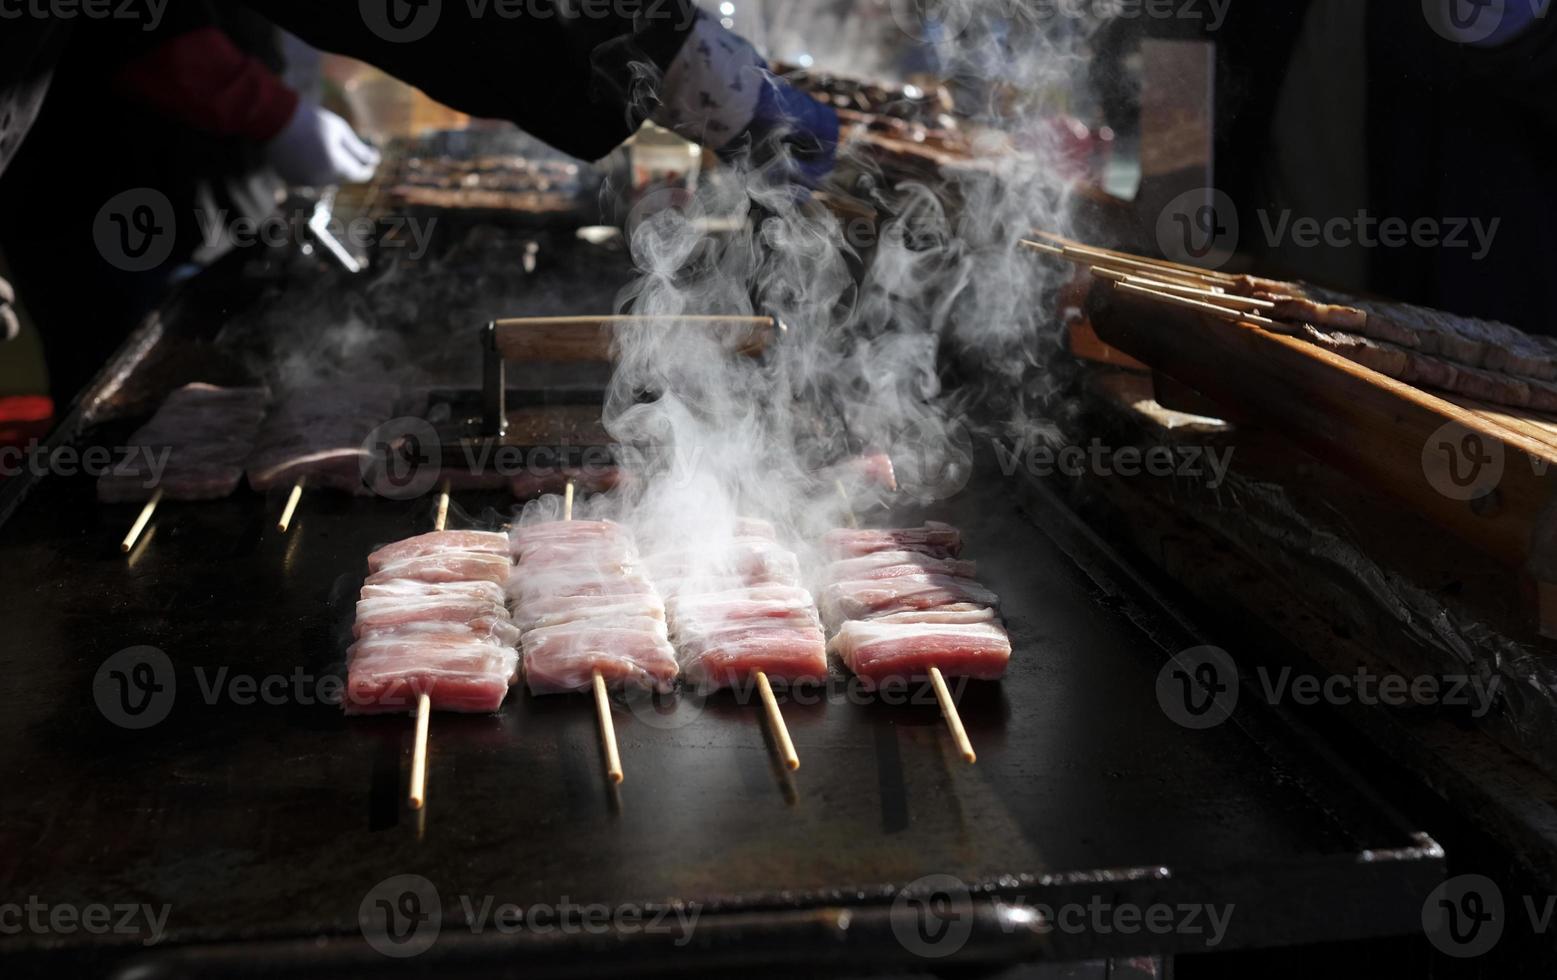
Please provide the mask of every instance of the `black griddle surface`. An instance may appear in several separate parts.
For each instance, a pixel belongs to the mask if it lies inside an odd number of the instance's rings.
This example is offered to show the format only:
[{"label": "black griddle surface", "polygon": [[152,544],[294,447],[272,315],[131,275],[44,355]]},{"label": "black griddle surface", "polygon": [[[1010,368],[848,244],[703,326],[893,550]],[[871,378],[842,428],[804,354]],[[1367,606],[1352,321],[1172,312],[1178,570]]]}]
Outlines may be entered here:
[{"label": "black griddle surface", "polygon": [[[367,891],[391,875],[423,874],[439,889],[446,921],[461,919],[459,895],[518,903],[703,902],[706,914],[890,903],[895,889],[929,873],[1033,901],[1097,887],[1121,900],[1239,901],[1230,945],[1406,931],[1439,864],[1429,856],[1363,862],[1363,850],[1409,847],[1410,833],[1347,786],[1318,782],[1278,761],[1237,723],[1198,733],[1176,726],[1157,705],[1154,680],[1165,655],[1018,506],[1012,485],[987,472],[956,499],[928,513],[962,526],[983,580],[1003,596],[1015,654],[1005,683],[968,685],[961,712],[980,757],[975,767],[961,762],[930,699],[908,707],[835,703],[784,706],[803,767],[791,777],[776,769],[757,708],[720,699],[645,716],[618,705],[616,724],[627,780],[615,794],[604,784],[592,704],[583,696],[533,699],[516,687],[499,717],[434,716],[425,816],[403,809],[412,721],[404,716],[348,719],[326,704],[240,704],[203,690],[219,672],[262,678],[337,671],[366,554],[377,544],[428,530],[432,505],[309,493],[289,535],[274,532],[280,497],[163,504],[146,545],[127,561],[116,547],[136,508],[96,505],[88,479],[47,479],[0,530],[0,587],[10,616],[0,659],[11,682],[0,693],[0,759],[11,782],[0,839],[0,897],[37,895],[49,902],[171,903],[165,952],[182,944],[338,936],[364,951],[356,916]],[[94,675],[111,654],[141,644],[160,648],[175,664],[177,689],[166,721],[136,732],[109,723],[93,698]],[[0,951],[138,952],[124,940],[26,935],[0,938]],[[1090,937],[1064,952],[1196,946],[1194,937]]]}]

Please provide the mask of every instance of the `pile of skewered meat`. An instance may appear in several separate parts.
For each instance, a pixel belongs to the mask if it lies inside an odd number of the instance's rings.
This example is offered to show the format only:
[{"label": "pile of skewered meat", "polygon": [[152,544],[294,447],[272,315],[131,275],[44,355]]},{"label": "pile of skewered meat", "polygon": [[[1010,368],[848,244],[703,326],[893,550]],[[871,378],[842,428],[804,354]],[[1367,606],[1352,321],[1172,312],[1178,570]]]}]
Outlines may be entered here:
[{"label": "pile of skewered meat", "polygon": [[[264,387],[223,388],[205,384],[190,384],[171,393],[150,420],[130,437],[129,444],[144,451],[128,456],[124,463],[98,479],[98,499],[108,502],[147,500],[160,488],[169,499],[208,500],[229,496],[239,483],[266,410],[269,393]],[[160,475],[152,469],[161,465]]]},{"label": "pile of skewered meat", "polygon": [[384,180],[390,200],[409,206],[485,208],[533,211],[567,210],[573,207],[584,189],[580,166],[573,161],[533,159],[517,155],[505,154],[479,157],[471,160],[413,157],[406,158]]},{"label": "pile of skewered meat", "polygon": [[885,530],[838,529],[827,533],[823,544],[832,561],[823,574],[822,610],[833,635],[829,645],[851,671],[871,686],[890,679],[924,679],[934,667],[949,675],[995,680],[1004,675],[1011,653],[1010,641],[997,615],[998,597],[975,580],[975,563],[961,559],[961,534],[949,525],[931,522],[920,528]]},{"label": "pile of skewered meat", "polygon": [[914,85],[892,86],[855,79],[781,62],[774,67],[791,85],[838,110],[912,123],[928,129],[952,130],[957,127],[952,96],[944,85],[937,85],[931,92]]},{"label": "pile of skewered meat", "polygon": [[1446,391],[1482,401],[1542,411],[1557,411],[1557,338],[1529,335],[1503,323],[1458,316],[1410,304],[1365,300],[1303,284],[1243,276],[1236,279],[1229,291],[1275,303],[1268,316],[1298,324],[1301,338],[1405,383]]},{"label": "pile of skewered meat", "polygon": [[525,680],[532,695],[589,690],[597,672],[609,687],[671,691],[679,669],[667,636],[665,607],[654,587],[643,574],[634,543],[625,527],[608,521],[555,521],[516,527],[511,533],[511,548],[517,562],[506,588],[512,604],[512,621],[521,639]]},{"label": "pile of skewered meat", "polygon": [[368,556],[369,573],[357,604],[353,643],[348,651],[346,693],[342,704],[347,714],[415,712],[421,694],[428,694],[433,709],[475,713],[494,712],[500,707],[516,677],[518,632],[509,619],[503,590],[511,569],[507,535],[476,531],[436,531],[387,545]]},{"label": "pile of skewered meat", "polygon": [[687,684],[700,691],[741,686],[763,672],[770,680],[794,684],[823,683],[828,673],[825,643],[814,599],[801,585],[797,556],[777,544],[773,527],[762,520],[741,519],[728,546],[713,556],[697,548],[659,552],[648,560],[655,579],[665,594],[672,637]]}]

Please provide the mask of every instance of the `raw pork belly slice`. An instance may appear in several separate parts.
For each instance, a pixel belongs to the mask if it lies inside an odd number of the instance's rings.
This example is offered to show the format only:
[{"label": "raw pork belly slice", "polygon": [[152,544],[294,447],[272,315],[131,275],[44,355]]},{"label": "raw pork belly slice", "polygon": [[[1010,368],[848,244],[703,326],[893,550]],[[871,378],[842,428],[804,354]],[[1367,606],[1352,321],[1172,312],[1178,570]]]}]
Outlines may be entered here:
[{"label": "raw pork belly slice", "polygon": [[944,674],[990,680],[1004,676],[1011,654],[1010,640],[1004,629],[992,623],[966,624],[851,621],[844,624],[828,645],[850,670],[872,686],[888,679],[921,679],[929,676],[930,667],[938,667]]},{"label": "raw pork belly slice", "polygon": [[407,579],[427,583],[445,583],[479,581],[502,583],[507,581],[511,565],[507,556],[480,552],[446,551],[414,557],[383,565],[368,577],[367,584],[373,585]]},{"label": "raw pork belly slice", "polygon": [[[222,388],[204,384],[191,384],[172,392],[150,420],[130,437],[128,445],[148,451],[155,462],[148,462],[143,453],[137,453],[98,480],[97,494],[103,502],[148,500],[159,486],[170,500],[214,500],[231,494],[242,478],[244,462],[249,457],[264,416],[269,394],[266,388]],[[165,455],[166,463],[159,480],[152,467],[162,464]]]},{"label": "raw pork belly slice", "polygon": [[851,558],[884,551],[911,551],[944,558],[954,558],[960,555],[962,545],[960,532],[955,528],[939,522],[926,522],[925,526],[917,528],[882,530],[862,529],[835,529],[824,534],[823,545],[828,555],[835,559]]},{"label": "raw pork belly slice", "polygon": [[1011,653],[1010,640],[997,616],[998,597],[974,580],[975,563],[956,559],[961,549],[961,534],[949,525],[928,523],[923,528],[870,531],[840,529],[827,534],[827,549],[839,558],[825,570],[821,605],[827,621],[835,631],[828,648],[871,688],[887,679],[916,680],[928,677],[932,666],[947,675],[996,680],[1004,675]]},{"label": "raw pork belly slice", "polygon": [[969,603],[993,607],[998,605],[998,596],[971,579],[937,575],[905,574],[895,577],[838,582],[826,586],[822,593],[821,606],[829,622],[836,623],[854,619],[869,619],[875,616],[915,610],[933,609],[947,605]]},{"label": "raw pork belly slice", "polygon": [[[769,538],[755,534],[735,538],[724,552],[710,557],[690,550],[662,553],[650,560],[655,579],[671,596],[666,605],[667,618],[687,683],[703,691],[742,685],[761,672],[776,681],[796,684],[825,682],[827,672],[825,641],[811,593],[798,586],[799,569],[796,557]],[[743,518],[739,523],[744,530],[762,530],[758,521]]]},{"label": "raw pork belly slice", "polygon": [[396,386],[384,384],[360,383],[301,388],[284,393],[266,420],[247,465],[249,485],[259,493],[306,478],[311,486],[322,486],[360,495],[370,492],[362,478],[365,440],[377,426],[396,416],[402,393]]},{"label": "raw pork belly slice", "polygon": [[431,532],[383,546],[368,556],[369,572],[375,572],[389,564],[443,552],[477,552],[502,556],[506,560],[509,554],[509,543],[506,535],[499,532],[447,530]]},{"label": "raw pork belly slice", "polygon": [[519,560],[505,588],[512,603],[512,624],[520,632],[526,687],[535,695],[575,692],[590,688],[596,671],[613,688],[633,687],[668,692],[673,686],[679,669],[667,638],[664,606],[650,582],[641,574],[636,549],[625,527],[607,521],[558,521],[515,527],[510,534],[510,550]]},{"label": "raw pork belly slice", "polygon": [[823,576],[826,581],[832,582],[900,577],[904,575],[944,575],[971,579],[976,576],[976,562],[936,557],[919,552],[903,551],[884,551],[834,562],[826,569]]},{"label": "raw pork belly slice", "polygon": [[371,573],[360,594],[353,631],[356,640],[348,650],[348,676],[344,708],[347,714],[415,712],[421,693],[428,694],[434,710],[497,712],[517,674],[519,631],[509,619],[503,587],[510,565],[507,535],[464,531],[430,533],[387,545],[369,555]]}]

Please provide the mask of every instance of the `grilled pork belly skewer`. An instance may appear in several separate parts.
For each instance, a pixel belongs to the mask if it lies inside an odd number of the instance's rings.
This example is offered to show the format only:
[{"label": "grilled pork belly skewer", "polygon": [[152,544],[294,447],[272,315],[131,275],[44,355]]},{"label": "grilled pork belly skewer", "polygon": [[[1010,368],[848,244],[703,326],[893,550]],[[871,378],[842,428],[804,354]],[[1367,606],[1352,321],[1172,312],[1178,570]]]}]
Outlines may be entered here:
[{"label": "grilled pork belly skewer", "polygon": [[798,559],[777,543],[773,529],[764,520],[738,519],[731,545],[723,554],[709,555],[696,549],[673,550],[650,556],[649,563],[665,596],[668,621],[687,685],[703,690],[756,685],[776,752],[786,769],[794,771],[801,763],[772,689],[773,679],[792,684],[824,683],[827,675],[825,643],[812,595],[800,586]]},{"label": "grilled pork belly skewer", "polygon": [[511,566],[507,535],[476,531],[435,531],[380,547],[368,557],[369,575],[362,589],[353,630],[356,640],[348,652],[347,696],[343,706],[349,714],[405,712],[407,692],[416,693],[416,723],[408,801],[413,810],[423,806],[426,798],[427,748],[432,709],[490,713],[499,709],[517,673],[516,631],[510,621],[503,590]]},{"label": "grilled pork belly skewer", "polygon": [[[607,688],[601,671],[597,668],[592,671],[592,685],[599,729],[605,754],[608,779],[615,784],[623,782],[625,775],[622,766],[612,718]],[[563,502],[563,521],[573,520],[575,484],[571,477],[565,484]]]},{"label": "grilled pork belly skewer", "polygon": [[931,522],[920,528],[885,530],[838,529],[828,533],[823,544],[835,562],[826,570],[822,605],[825,618],[836,629],[830,644],[853,673],[871,685],[892,678],[928,675],[949,730],[966,762],[973,763],[977,757],[945,680],[943,666],[954,661],[957,674],[990,680],[1003,675],[1010,653],[1009,640],[995,618],[996,596],[974,581],[975,565],[960,559],[961,533],[948,525]]},{"label": "grilled pork belly skewer", "polygon": [[614,785],[624,778],[607,692],[611,686],[637,686],[668,694],[673,689],[678,667],[666,633],[664,606],[649,580],[641,573],[636,549],[625,527],[608,521],[573,520],[573,507],[565,485],[562,520],[513,527],[509,540],[519,563],[509,582],[513,624],[520,632],[526,685],[532,695],[590,692],[594,698],[608,778]]}]

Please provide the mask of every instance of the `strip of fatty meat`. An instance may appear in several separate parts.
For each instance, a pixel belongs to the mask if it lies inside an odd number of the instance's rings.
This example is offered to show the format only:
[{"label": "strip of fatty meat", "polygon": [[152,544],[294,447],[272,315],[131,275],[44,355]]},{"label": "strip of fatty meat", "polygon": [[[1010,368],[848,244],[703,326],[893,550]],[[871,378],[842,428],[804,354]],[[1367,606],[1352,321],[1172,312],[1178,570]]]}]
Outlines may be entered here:
[{"label": "strip of fatty meat", "polygon": [[822,579],[827,582],[893,578],[909,575],[944,575],[962,578],[976,578],[976,563],[971,561],[936,557],[923,553],[907,551],[884,551],[834,562],[825,569]]},{"label": "strip of fatty meat", "polygon": [[639,688],[669,692],[679,671],[667,637],[664,606],[649,581],[640,573],[636,549],[625,529],[611,522],[561,521],[516,527],[510,534],[513,553],[520,559],[505,588],[512,602],[511,619],[520,631],[525,681],[532,695],[587,691],[597,672],[611,688]]},{"label": "strip of fatty meat", "polygon": [[973,603],[993,607],[998,606],[998,596],[972,579],[939,575],[906,575],[892,578],[837,582],[824,587],[819,604],[829,623],[840,623],[847,620],[868,619],[881,615],[916,610],[930,609],[953,604]]},{"label": "strip of fatty meat", "polygon": [[447,552],[474,552],[504,556],[505,563],[510,551],[507,535],[496,532],[468,531],[445,531],[430,532],[383,546],[369,555],[368,564],[370,572],[375,572],[387,565],[414,558]]},{"label": "strip of fatty meat", "polygon": [[421,694],[428,694],[433,709],[467,712],[497,712],[517,675],[519,631],[509,619],[503,586],[510,568],[507,535],[445,530],[382,546],[368,558],[372,572],[361,590],[353,630],[355,641],[347,653],[347,690],[343,707],[348,714],[414,712]]},{"label": "strip of fatty meat", "polygon": [[844,623],[829,645],[851,671],[872,686],[889,679],[921,679],[927,677],[932,666],[949,675],[988,680],[998,679],[1004,675],[1011,655],[1010,640],[1004,629],[994,624],[888,623],[877,621],[852,621]]},{"label": "strip of fatty meat", "polygon": [[899,529],[835,529],[824,534],[823,549],[833,559],[851,558],[883,551],[913,551],[939,557],[955,558],[960,555],[962,547],[960,532],[952,526],[937,522],[927,522],[923,527]]}]

